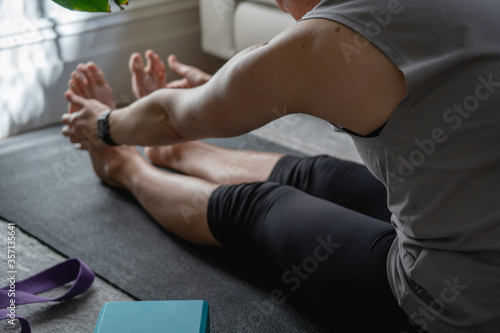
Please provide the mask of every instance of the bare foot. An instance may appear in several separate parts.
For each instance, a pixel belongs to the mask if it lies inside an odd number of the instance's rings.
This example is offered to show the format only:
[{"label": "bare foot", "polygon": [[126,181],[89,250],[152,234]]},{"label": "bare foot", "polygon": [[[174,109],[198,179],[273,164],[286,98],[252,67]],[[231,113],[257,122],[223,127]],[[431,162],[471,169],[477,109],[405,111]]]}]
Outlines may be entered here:
[{"label": "bare foot", "polygon": [[223,148],[197,141],[193,141],[169,146],[149,147],[145,149],[145,153],[152,163],[179,171],[185,174],[207,180],[217,184],[237,184],[245,182],[266,181],[269,177],[274,167],[283,154],[263,152],[232,150]]},{"label": "bare foot", "polygon": [[[116,109],[113,92],[106,79],[104,74],[101,70],[95,63],[90,62],[86,64],[80,64],[72,74],[69,83],[69,90],[82,97],[89,99],[95,99],[108,106],[112,109]],[[70,105],[70,113],[78,111],[74,105]]]},{"label": "bare foot", "polygon": [[144,65],[142,57],[139,53],[132,54],[129,61],[129,69],[132,75],[132,87],[135,95],[138,99],[143,97],[158,89],[165,88],[166,84],[166,80],[165,65],[158,55],[151,50],[147,50],[145,55],[147,63],[145,67]]},{"label": "bare foot", "polygon": [[114,187],[127,188],[126,182],[129,175],[134,173],[134,170],[139,169],[139,164],[146,163],[135,147],[129,146],[120,146],[114,147],[104,146],[100,149],[95,149],[89,150],[89,153],[95,173],[103,182],[110,186]]}]

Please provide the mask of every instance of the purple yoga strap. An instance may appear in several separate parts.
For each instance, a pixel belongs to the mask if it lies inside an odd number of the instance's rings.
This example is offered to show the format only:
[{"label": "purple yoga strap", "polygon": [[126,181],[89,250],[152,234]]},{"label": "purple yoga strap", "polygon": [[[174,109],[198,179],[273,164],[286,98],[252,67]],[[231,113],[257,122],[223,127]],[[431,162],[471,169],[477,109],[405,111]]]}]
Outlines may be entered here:
[{"label": "purple yoga strap", "polygon": [[[93,282],[95,275],[80,259],[75,258],[71,258],[23,281],[15,282],[15,274],[8,278],[14,280],[14,289],[11,284],[0,289],[0,310],[0,320],[17,318],[21,322],[22,333],[30,333],[31,331],[28,321],[15,313],[11,313],[13,299],[15,307],[19,305],[42,302],[53,301],[61,301],[69,299],[82,293],[88,289]],[[36,295],[37,294],[62,286],[72,281],[76,281],[66,293],[59,297],[53,298],[48,298]]]}]

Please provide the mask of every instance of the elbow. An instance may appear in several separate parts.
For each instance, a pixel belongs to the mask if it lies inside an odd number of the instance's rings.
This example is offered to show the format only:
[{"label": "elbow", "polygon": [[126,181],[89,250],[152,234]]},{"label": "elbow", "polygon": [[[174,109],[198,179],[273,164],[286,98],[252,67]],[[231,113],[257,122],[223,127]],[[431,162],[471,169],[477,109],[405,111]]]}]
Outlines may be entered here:
[{"label": "elbow", "polygon": [[163,111],[158,120],[160,131],[158,134],[161,139],[161,144],[168,145],[182,142],[190,140],[184,136],[179,129],[178,123],[173,115],[173,113],[168,110],[163,110]]},{"label": "elbow", "polygon": [[156,116],[152,120],[154,124],[153,125],[158,131],[154,134],[157,136],[159,145],[168,145],[186,141],[188,141],[179,129],[179,120],[176,116],[175,95],[170,91],[166,89],[162,89],[152,94],[153,107],[156,111]]},{"label": "elbow", "polygon": [[178,143],[187,141],[191,140],[181,134],[175,125],[175,123],[168,120],[166,120],[165,127],[165,132],[163,132],[167,135],[168,139],[167,138],[168,143],[166,144]]}]

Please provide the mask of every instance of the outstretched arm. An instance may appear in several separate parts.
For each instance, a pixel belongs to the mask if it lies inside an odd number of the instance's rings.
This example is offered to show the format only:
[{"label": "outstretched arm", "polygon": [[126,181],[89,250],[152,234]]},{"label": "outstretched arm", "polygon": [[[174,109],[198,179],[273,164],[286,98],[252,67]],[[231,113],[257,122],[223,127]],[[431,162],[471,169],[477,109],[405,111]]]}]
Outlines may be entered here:
[{"label": "outstretched arm", "polygon": [[[405,94],[404,77],[383,53],[370,44],[348,62],[339,46],[343,42],[352,42],[356,37],[353,31],[337,23],[325,20],[315,19],[300,22],[268,43],[247,49],[233,58],[205,85],[191,89],[162,89],[110,116],[111,138],[117,143],[135,145],[165,145],[185,141],[213,137],[229,137],[246,133],[276,119],[278,110],[286,109],[287,113],[307,113],[340,125],[362,134],[366,134],[382,125]],[[79,129],[95,126],[89,122]]]}]

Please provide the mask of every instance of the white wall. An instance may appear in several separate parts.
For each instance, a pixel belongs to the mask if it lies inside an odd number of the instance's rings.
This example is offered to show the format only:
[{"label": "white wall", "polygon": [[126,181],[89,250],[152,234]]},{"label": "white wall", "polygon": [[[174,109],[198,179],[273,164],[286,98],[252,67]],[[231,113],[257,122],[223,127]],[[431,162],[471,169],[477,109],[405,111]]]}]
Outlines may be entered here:
[{"label": "white wall", "polygon": [[45,126],[58,123],[67,106],[63,96],[70,74],[79,63],[93,61],[101,67],[107,76],[119,103],[131,102],[130,75],[127,68],[129,55],[136,51],[143,52],[150,47],[164,58],[171,53],[177,54],[180,60],[200,67],[208,72],[214,72],[222,65],[222,61],[202,53],[200,46],[200,30],[198,6],[198,0],[135,0],[123,11],[114,9],[112,14],[79,13],[57,8],[52,26],[36,26],[37,31],[18,36],[14,39],[8,40],[0,34],[0,63],[11,63],[10,67],[0,67],[0,138]]}]

